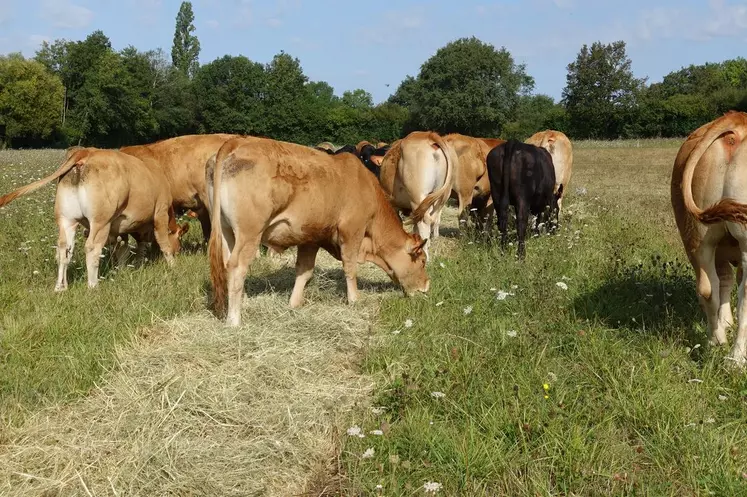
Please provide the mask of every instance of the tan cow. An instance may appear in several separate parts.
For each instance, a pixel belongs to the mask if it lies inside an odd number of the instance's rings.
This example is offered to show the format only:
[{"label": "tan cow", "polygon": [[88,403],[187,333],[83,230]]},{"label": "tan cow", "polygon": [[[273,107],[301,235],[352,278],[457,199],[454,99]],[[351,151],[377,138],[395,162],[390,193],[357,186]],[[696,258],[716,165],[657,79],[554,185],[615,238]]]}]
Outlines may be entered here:
[{"label": "tan cow", "polygon": [[740,267],[737,276],[740,281],[738,292],[738,327],[737,336],[728,358],[739,366],[747,365],[747,310],[744,295],[745,290],[744,267],[747,260],[747,121],[747,113],[731,112],[699,128],[690,135],[681,147],[675,161],[671,183],[671,200],[679,231],[688,257],[696,273],[696,289],[700,303],[707,317],[709,341],[713,345],[727,344],[726,330],[733,322],[730,300],[734,279],[732,265]]},{"label": "tan cow", "polygon": [[79,223],[90,231],[85,245],[88,285],[91,289],[98,284],[98,272],[101,252],[106,242],[113,242],[119,234],[134,233],[145,238],[154,232],[155,239],[169,264],[173,264],[174,256],[180,249],[179,236],[186,229],[177,225],[168,183],[161,168],[149,165],[132,156],[116,151],[91,148],[77,148],[68,153],[65,161],[53,174],[19,189],[0,198],[0,208],[18,197],[32,192],[54,180],[59,179],[55,201],[55,216],[59,229],[59,235],[57,248],[58,276],[55,291],[67,290],[67,269],[72,257],[76,229]]},{"label": "tan cow", "polygon": [[[454,148],[436,133],[415,131],[400,141],[394,143],[382,161],[380,172],[380,181],[384,191],[390,196],[393,207],[404,212],[411,212],[411,217],[408,222],[416,225],[417,231],[424,240],[429,241],[431,237],[438,238],[440,221],[443,208],[448,200],[452,189],[454,171],[458,161]],[[429,259],[428,244],[426,248],[426,254]]]},{"label": "tan cow", "polygon": [[209,248],[211,273],[216,313],[222,316],[228,292],[227,324],[238,326],[245,275],[261,243],[279,252],[297,245],[296,280],[290,300],[291,307],[302,306],[304,289],[312,274],[318,249],[322,248],[342,262],[347,282],[347,296],[350,303],[357,301],[357,263],[372,262],[381,267],[408,295],[428,291],[430,282],[425,270],[424,241],[419,236],[406,233],[376,180],[352,154],[331,155],[299,145],[260,138],[236,138],[227,142],[219,151],[214,172],[208,165],[207,179],[212,198],[211,204],[213,227]]},{"label": "tan cow", "polygon": [[178,212],[188,209],[193,210],[197,215],[201,225],[204,239],[208,241],[210,232],[210,217],[206,206],[208,202],[205,183],[205,171],[206,163],[210,157],[216,154],[218,150],[227,140],[236,136],[229,134],[209,134],[207,135],[187,135],[160,141],[151,144],[125,147],[121,148],[121,152],[134,156],[153,167],[157,166],[162,168],[170,184],[174,207]]},{"label": "tan cow", "polygon": [[562,207],[562,199],[568,191],[569,183],[571,178],[573,162],[573,155],[572,144],[566,135],[560,131],[550,130],[540,132],[536,133],[526,140],[525,143],[544,148],[549,152],[552,158],[556,177],[555,194],[559,191],[561,184],[563,188],[560,197],[558,200],[558,213]]},{"label": "tan cow", "polygon": [[492,206],[492,199],[490,195],[490,185],[487,173],[486,158],[491,149],[504,141],[499,139],[483,138],[476,138],[456,133],[444,136],[444,140],[452,145],[458,157],[458,166],[455,175],[452,197],[456,197],[458,204],[458,214],[461,228],[467,220],[469,213],[466,209],[472,205],[474,200],[476,207],[475,220],[481,228],[482,222],[489,213]]}]

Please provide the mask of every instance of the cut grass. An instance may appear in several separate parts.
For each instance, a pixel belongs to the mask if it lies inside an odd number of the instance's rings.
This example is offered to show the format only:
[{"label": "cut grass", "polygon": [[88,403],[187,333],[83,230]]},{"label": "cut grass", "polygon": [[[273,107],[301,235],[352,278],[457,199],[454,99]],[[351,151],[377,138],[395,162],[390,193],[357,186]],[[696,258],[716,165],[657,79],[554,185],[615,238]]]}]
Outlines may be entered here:
[{"label": "cut grass", "polygon": [[[381,310],[379,332],[363,364],[364,372],[380,379],[373,402],[383,414],[361,410],[350,420],[369,433],[380,428],[384,436],[345,437],[343,457],[348,493],[378,492],[389,496],[422,493],[425,482],[439,482],[445,495],[703,495],[741,495],[747,492],[746,420],[747,386],[744,375],[723,370],[723,351],[707,349],[692,276],[675,229],[669,201],[669,177],[676,149],[662,148],[591,150],[577,150],[573,185],[586,187],[587,195],[569,197],[560,234],[530,240],[525,263],[516,262],[513,250],[506,254],[475,239],[449,260],[434,261],[432,292],[429,301],[387,300]],[[496,299],[497,291],[512,293],[504,300]],[[361,457],[368,448],[375,449],[373,458]],[[407,319],[414,323],[411,328],[402,328]]]}]

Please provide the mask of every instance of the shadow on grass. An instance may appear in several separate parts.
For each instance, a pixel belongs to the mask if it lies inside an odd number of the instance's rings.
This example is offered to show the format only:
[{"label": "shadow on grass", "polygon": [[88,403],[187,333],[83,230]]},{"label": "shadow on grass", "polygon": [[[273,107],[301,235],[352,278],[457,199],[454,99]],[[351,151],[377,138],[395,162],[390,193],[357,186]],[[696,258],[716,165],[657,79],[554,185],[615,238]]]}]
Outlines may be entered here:
[{"label": "shadow on grass", "polygon": [[574,309],[579,317],[599,322],[612,329],[624,329],[671,339],[687,341],[691,343],[700,343],[705,337],[696,332],[695,324],[703,318],[696,294],[694,281],[690,267],[679,261],[663,261],[657,256],[646,262],[633,266],[624,266],[616,265],[601,285],[579,296],[574,302]]}]

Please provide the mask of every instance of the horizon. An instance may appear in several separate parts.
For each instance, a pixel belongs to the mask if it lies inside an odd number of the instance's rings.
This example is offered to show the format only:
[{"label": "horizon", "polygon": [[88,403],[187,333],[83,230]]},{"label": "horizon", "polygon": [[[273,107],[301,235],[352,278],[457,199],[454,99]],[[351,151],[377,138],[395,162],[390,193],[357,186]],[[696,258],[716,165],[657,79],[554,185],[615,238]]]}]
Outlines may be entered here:
[{"label": "horizon", "polygon": [[[327,81],[339,96],[348,90],[363,89],[372,94],[375,104],[387,100],[407,75],[416,76],[422,64],[444,45],[459,38],[474,36],[498,49],[504,46],[535,81],[534,94],[546,94],[559,102],[565,83],[568,64],[574,61],[583,44],[624,40],[635,77],[648,77],[648,84],[661,81],[667,73],[689,66],[741,57],[739,42],[747,42],[747,3],[721,0],[675,2],[667,0],[650,9],[640,0],[620,5],[599,5],[587,0],[527,0],[509,0],[490,2],[466,0],[458,5],[450,4],[384,0],[376,15],[338,0],[321,0],[316,6],[302,0],[275,0],[264,2],[249,0],[193,0],[195,33],[202,45],[199,59],[201,66],[225,55],[243,55],[256,62],[267,63],[282,50],[299,59],[306,75],[313,81]],[[169,60],[176,19],[181,0],[132,0],[95,2],[91,0],[35,0],[22,5],[20,0],[0,0],[0,53],[20,52],[32,58],[43,42],[58,39],[81,40],[96,29],[105,32],[118,52],[130,44],[142,52],[161,48]]]}]

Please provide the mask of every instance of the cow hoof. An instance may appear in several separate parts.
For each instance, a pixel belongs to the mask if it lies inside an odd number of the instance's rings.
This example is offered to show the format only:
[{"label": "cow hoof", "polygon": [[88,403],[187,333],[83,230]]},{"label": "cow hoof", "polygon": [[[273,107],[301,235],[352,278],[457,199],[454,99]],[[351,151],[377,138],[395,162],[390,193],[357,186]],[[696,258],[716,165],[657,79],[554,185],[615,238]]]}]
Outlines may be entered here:
[{"label": "cow hoof", "polygon": [[747,358],[745,358],[743,354],[736,357],[732,354],[730,354],[724,358],[726,368],[735,371],[740,372],[744,371],[747,366]]},{"label": "cow hoof", "polygon": [[54,291],[58,293],[61,292],[66,291],[67,289],[67,285],[56,285]]}]

